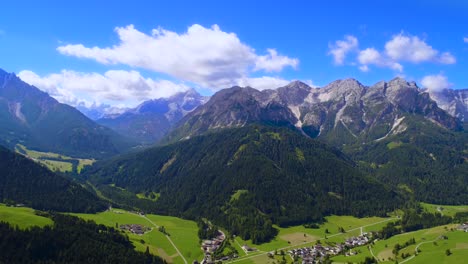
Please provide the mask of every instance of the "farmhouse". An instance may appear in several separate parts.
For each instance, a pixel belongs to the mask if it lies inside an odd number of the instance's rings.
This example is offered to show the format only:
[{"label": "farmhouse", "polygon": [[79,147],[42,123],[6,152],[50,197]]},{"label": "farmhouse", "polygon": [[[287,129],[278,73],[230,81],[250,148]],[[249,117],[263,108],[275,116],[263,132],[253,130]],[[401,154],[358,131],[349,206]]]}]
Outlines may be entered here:
[{"label": "farmhouse", "polygon": [[152,230],[151,229],[142,225],[138,224],[126,224],[124,225],[120,225],[120,229],[129,231],[130,232],[138,235],[142,235],[146,232],[150,230]]},{"label": "farmhouse", "polygon": [[457,229],[465,232],[468,232],[468,222],[466,222],[464,223],[460,225],[459,225]]},{"label": "farmhouse", "polygon": [[244,244],[241,248],[246,252],[250,252],[257,251],[257,249],[255,248],[253,248],[245,244],[245,246]]}]

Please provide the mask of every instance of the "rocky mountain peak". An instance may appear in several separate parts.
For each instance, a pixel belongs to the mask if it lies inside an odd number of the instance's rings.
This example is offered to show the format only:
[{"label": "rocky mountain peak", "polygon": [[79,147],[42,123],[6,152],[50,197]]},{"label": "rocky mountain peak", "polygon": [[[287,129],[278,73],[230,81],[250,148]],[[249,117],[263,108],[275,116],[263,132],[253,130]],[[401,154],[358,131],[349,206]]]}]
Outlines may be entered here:
[{"label": "rocky mountain peak", "polygon": [[289,85],[284,86],[284,88],[294,88],[306,90],[310,90],[311,88],[310,86],[303,82],[298,80],[295,80],[288,84]]},{"label": "rocky mountain peak", "polygon": [[414,81],[409,82],[403,78],[401,77],[397,77],[388,82],[388,86],[390,87],[401,88],[406,88],[419,89],[417,85]]}]

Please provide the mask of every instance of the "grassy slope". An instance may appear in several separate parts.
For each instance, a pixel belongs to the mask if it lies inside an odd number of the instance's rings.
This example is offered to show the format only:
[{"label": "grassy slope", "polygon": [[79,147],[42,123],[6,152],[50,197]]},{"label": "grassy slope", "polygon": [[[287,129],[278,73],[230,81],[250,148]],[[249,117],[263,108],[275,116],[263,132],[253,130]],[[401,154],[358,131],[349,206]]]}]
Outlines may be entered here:
[{"label": "grassy slope", "polygon": [[[463,232],[456,230],[452,232],[451,228],[456,228],[457,225],[446,225],[407,233],[395,236],[389,239],[376,242],[372,249],[375,256],[379,259],[380,263],[394,263],[395,256],[391,253],[396,243],[403,244],[413,237],[416,241],[416,245],[411,245],[401,250],[397,259],[400,262],[404,261],[401,257],[401,253],[407,253],[414,255],[416,246],[422,243],[419,248],[422,252],[412,259],[407,261],[409,263],[419,263],[423,264],[428,263],[464,263],[460,260],[468,259],[468,233]],[[371,256],[367,246],[355,248],[363,253],[350,257],[338,256],[332,259],[337,262],[358,262],[363,261],[366,256]],[[446,249],[450,249],[452,253],[451,257],[445,254]],[[446,235],[449,240],[442,240],[438,238],[442,235]],[[431,241],[436,240],[436,245]],[[390,257],[394,260],[389,260]]]},{"label": "grassy slope", "polygon": [[[120,224],[141,224],[153,228],[153,230],[141,236],[129,233],[127,233],[138,251],[145,251],[147,245],[150,249],[151,253],[158,255],[164,258],[169,262],[178,264],[184,261],[178,256],[176,251],[165,236],[160,232],[147,220],[141,216],[118,209],[114,209],[112,213],[108,211],[97,214],[73,214],[86,219],[94,220],[97,223],[115,227],[116,223]],[[199,242],[197,234],[198,230],[195,222],[172,217],[153,215],[146,215],[149,219],[159,226],[164,226],[175,244],[179,249],[188,262],[196,259],[200,261],[202,258],[202,252],[199,246]],[[144,239],[144,244],[140,242]],[[122,213],[114,213],[117,211]]]},{"label": "grassy slope", "polygon": [[38,226],[42,227],[47,225],[51,225],[53,223],[51,219],[44,217],[35,215],[34,210],[30,208],[20,207],[8,207],[3,204],[0,204],[0,221],[4,221],[10,223],[10,224],[19,226],[21,228],[25,228],[33,226]]},{"label": "grassy slope", "polygon": [[[360,218],[349,216],[331,216],[326,217],[327,221],[317,229],[312,229],[301,226],[296,226],[285,228],[279,228],[279,235],[271,242],[260,245],[254,245],[249,241],[244,241],[238,237],[236,239],[238,245],[246,244],[259,250],[258,252],[248,253],[247,257],[243,251],[238,249],[240,253],[240,257],[237,262],[241,264],[256,263],[260,264],[274,261],[267,257],[265,253],[286,248],[285,250],[301,247],[314,245],[319,239],[324,245],[328,242],[343,242],[346,238],[359,235],[360,233],[360,227],[365,226],[362,232],[374,231],[378,230],[389,221],[392,221],[393,218],[382,218],[378,217]],[[338,228],[343,226],[347,233],[339,233]],[[289,262],[291,259],[288,257],[285,259]],[[325,233],[328,228],[329,234]]]},{"label": "grassy slope", "polygon": [[[456,213],[461,212],[468,212],[468,205],[455,206],[451,205],[438,205],[425,203],[421,203],[421,206],[427,211],[433,213],[438,212],[444,215],[450,216],[454,216]],[[437,209],[441,209],[440,211]]]},{"label": "grassy slope", "polygon": [[44,165],[48,168],[53,171],[67,172],[71,172],[73,169],[73,165],[70,161],[74,160],[78,161],[77,173],[80,173],[84,166],[92,165],[95,161],[94,159],[83,159],[75,158],[50,152],[42,152],[28,149],[24,146],[19,143],[16,147],[17,152],[25,155]]}]

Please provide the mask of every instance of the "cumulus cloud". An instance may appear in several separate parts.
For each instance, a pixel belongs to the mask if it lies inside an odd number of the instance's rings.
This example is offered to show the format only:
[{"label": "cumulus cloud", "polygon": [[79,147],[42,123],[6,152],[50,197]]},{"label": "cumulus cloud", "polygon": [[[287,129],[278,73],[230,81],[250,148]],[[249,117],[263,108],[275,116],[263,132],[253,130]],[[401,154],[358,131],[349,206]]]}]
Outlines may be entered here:
[{"label": "cumulus cloud", "polygon": [[436,74],[438,75],[430,75],[426,76],[421,80],[421,84],[426,88],[431,91],[435,92],[439,92],[445,89],[451,88],[453,84],[450,83],[445,75],[441,74]]},{"label": "cumulus cloud", "polygon": [[328,54],[333,56],[334,62],[337,65],[343,65],[347,54],[358,49],[358,39],[355,37],[351,35],[346,35],[344,39],[345,40],[338,40],[333,44],[329,44],[329,52]]},{"label": "cumulus cloud", "polygon": [[468,37],[464,37],[463,39],[465,43],[468,43]]},{"label": "cumulus cloud", "polygon": [[185,32],[181,34],[161,28],[153,29],[149,35],[139,31],[132,25],[124,27],[117,27],[115,30],[121,40],[118,44],[111,47],[87,47],[82,44],[74,44],[59,46],[57,49],[61,54],[94,60],[103,64],[122,64],[167,74],[182,80],[189,81],[210,88],[223,88],[247,77],[253,71],[280,71],[285,67],[296,67],[299,61],[279,54],[273,49],[269,49],[267,55],[257,55],[254,49],[241,42],[236,34],[222,31],[216,24],[209,29],[195,23]]},{"label": "cumulus cloud", "polygon": [[330,46],[329,54],[333,55],[335,65],[343,65],[346,57],[349,53],[357,53],[357,63],[352,63],[364,72],[370,71],[370,66],[372,65],[383,68],[389,68],[399,72],[403,72],[403,62],[415,64],[427,62],[445,64],[452,64],[456,63],[456,58],[449,52],[441,52],[435,49],[417,36],[413,36],[408,34],[401,33],[393,36],[390,40],[386,42],[382,51],[373,48],[358,49],[359,40],[353,36],[345,36],[345,40],[337,40],[334,45]]},{"label": "cumulus cloud", "polygon": [[272,89],[282,87],[290,83],[291,81],[276,77],[264,76],[262,77],[250,78],[246,78],[239,81],[238,85],[243,87],[248,86],[259,90]]},{"label": "cumulus cloud", "polygon": [[277,51],[274,49],[268,49],[268,55],[260,56],[258,56],[256,61],[255,70],[264,70],[268,72],[277,72],[281,71],[284,67],[289,66],[296,68],[299,62],[298,59],[292,59],[286,56],[278,55]]},{"label": "cumulus cloud", "polygon": [[45,76],[41,76],[31,71],[26,70],[20,72],[18,75],[22,80],[48,93],[60,102],[69,104],[73,106],[84,105],[89,107],[103,104],[127,106],[134,106],[142,101],[150,99],[169,96],[190,88],[184,84],[176,83],[166,80],[154,80],[150,78],[144,78],[138,71],[109,70],[103,74],[95,73],[85,73],[67,70],[63,70],[59,73],[50,74]]},{"label": "cumulus cloud", "polygon": [[403,71],[403,66],[400,64],[384,56],[382,56],[380,52],[373,48],[368,48],[360,51],[358,55],[358,61],[361,65],[359,68],[360,70],[365,72],[369,71],[369,66],[367,65],[375,65],[379,67],[386,67],[400,72]]},{"label": "cumulus cloud", "polygon": [[433,48],[424,41],[420,39],[416,36],[406,35],[400,32],[400,34],[393,36],[393,38],[385,44],[385,51],[388,56],[392,59],[396,61],[406,61],[414,63],[429,62],[436,62],[444,64],[453,64],[457,61],[454,56],[448,52],[440,53],[439,51]]}]

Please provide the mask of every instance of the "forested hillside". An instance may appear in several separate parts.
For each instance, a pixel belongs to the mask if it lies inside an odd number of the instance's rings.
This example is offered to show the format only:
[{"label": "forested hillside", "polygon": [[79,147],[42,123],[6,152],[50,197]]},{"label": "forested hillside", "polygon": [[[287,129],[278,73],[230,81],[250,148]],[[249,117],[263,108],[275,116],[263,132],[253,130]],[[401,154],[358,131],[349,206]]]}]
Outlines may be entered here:
[{"label": "forested hillside", "polygon": [[86,221],[76,217],[57,214],[50,216],[54,222],[53,226],[47,226],[43,228],[37,227],[33,227],[26,230],[22,230],[15,228],[4,222],[0,222],[0,263],[140,263],[165,263],[162,259],[147,253],[136,252],[133,245],[128,238],[113,228],[102,225],[98,225],[91,221]]},{"label": "forested hillside", "polygon": [[20,203],[36,209],[45,210],[76,212],[94,212],[104,210],[108,205],[80,185],[62,176],[55,174],[44,167],[18,154],[12,152],[0,146],[0,201],[6,203]]},{"label": "forested hillside", "polygon": [[98,163],[86,172],[87,179],[96,184],[104,191],[113,185],[116,192],[121,188],[134,193],[158,193],[158,198],[154,205],[155,212],[195,219],[205,217],[241,236],[246,239],[251,238],[257,243],[266,241],[276,234],[272,226],[273,222],[283,226],[319,221],[323,216],[331,214],[380,215],[397,207],[399,202],[398,196],[373,179],[361,173],[342,153],[323,144],[288,129],[254,125],[236,129],[228,129],[183,141],[176,144],[153,148],[136,154],[129,155]]}]

